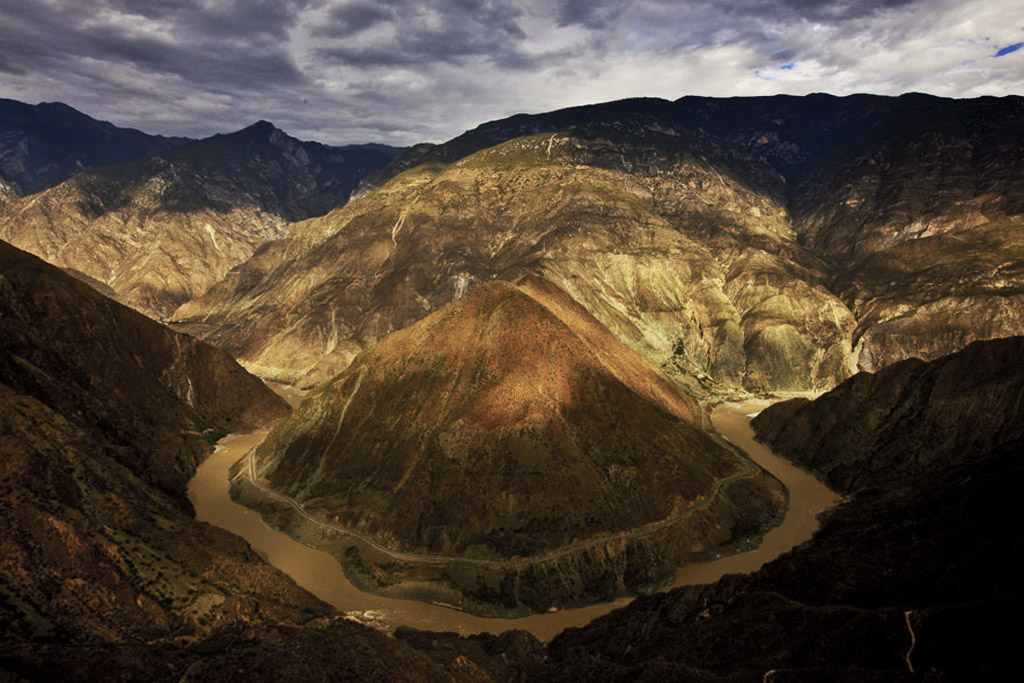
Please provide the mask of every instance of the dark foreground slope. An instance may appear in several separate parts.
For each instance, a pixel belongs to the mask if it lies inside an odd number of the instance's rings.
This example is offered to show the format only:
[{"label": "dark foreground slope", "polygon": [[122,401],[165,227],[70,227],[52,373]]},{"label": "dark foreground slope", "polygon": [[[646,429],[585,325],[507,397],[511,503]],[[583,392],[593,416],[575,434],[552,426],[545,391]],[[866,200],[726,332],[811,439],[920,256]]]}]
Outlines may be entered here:
[{"label": "dark foreground slope", "polygon": [[283,417],[287,406],[221,351],[174,332],[106,298],[56,268],[0,242],[0,527],[0,583],[4,642],[36,637],[77,641],[142,639],[201,632],[210,625],[249,618],[303,619],[324,609],[279,573],[265,565],[236,537],[194,521],[183,490],[195,467],[219,436],[230,430],[250,430]]},{"label": "dark foreground slope", "polygon": [[[459,561],[444,569],[443,584],[469,598],[515,612],[610,598],[618,592],[639,590],[669,579],[680,564],[715,548],[759,535],[783,508],[784,492],[776,481],[702,432],[697,403],[639,355],[620,342],[562,290],[541,278],[529,277],[515,283],[495,282],[480,286],[460,300],[374,346],[271,433],[254,456],[256,477],[320,518],[359,531],[392,550],[476,561],[476,568]],[[419,585],[437,577],[394,565],[407,557],[381,556],[364,548],[359,562],[346,552],[347,563],[374,577],[374,588],[392,593],[410,581]],[[510,569],[500,563],[543,558],[600,538],[588,549]],[[307,522],[282,504],[280,522],[301,535]],[[234,492],[262,502],[266,498],[240,481]],[[616,537],[659,524],[637,538]],[[309,532],[318,541],[324,536],[319,527]]]},{"label": "dark foreground slope", "polygon": [[[860,374],[814,402],[792,401],[767,409],[753,422],[757,432],[781,454],[811,465],[850,498],[830,514],[816,538],[749,577],[729,577],[713,585],[642,598],[582,629],[566,631],[549,648],[551,670],[596,678],[663,677],[687,673],[698,679],[760,680],[770,669],[777,680],[938,680],[991,680],[1013,653],[1003,627],[1021,608],[1021,589],[1014,560],[1024,549],[1016,525],[1023,511],[1016,484],[1022,474],[1024,439],[1024,337],[972,344],[967,350],[931,363],[906,362],[874,375]],[[861,481],[840,475],[832,463],[867,473]]]}]

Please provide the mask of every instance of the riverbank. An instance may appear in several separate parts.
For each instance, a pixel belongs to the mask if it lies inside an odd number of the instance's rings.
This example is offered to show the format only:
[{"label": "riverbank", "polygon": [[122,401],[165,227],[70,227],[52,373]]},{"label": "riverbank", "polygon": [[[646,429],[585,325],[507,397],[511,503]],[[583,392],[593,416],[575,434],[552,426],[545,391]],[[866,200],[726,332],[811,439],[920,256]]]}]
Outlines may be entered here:
[{"label": "riverbank", "polygon": [[[214,454],[200,467],[188,490],[200,521],[207,521],[242,537],[270,563],[289,574],[302,587],[342,611],[385,621],[392,626],[410,626],[421,630],[452,631],[465,635],[481,632],[499,633],[511,629],[526,630],[545,642],[566,628],[582,625],[632,600],[624,598],[611,602],[512,619],[478,617],[446,607],[413,600],[380,597],[358,590],[346,577],[339,562],[328,553],[311,548],[266,525],[257,513],[231,500],[229,493],[228,470],[264,438],[265,431],[251,434],[225,436]],[[752,460],[778,478],[790,491],[790,506],[781,524],[769,531],[756,549],[685,566],[670,587],[713,582],[727,573],[749,573],[809,538],[817,528],[817,515],[840,499],[812,476],[771,453],[767,448],[753,440],[748,414],[760,410],[764,404],[729,404],[717,407],[711,420],[722,436],[748,453]]]}]

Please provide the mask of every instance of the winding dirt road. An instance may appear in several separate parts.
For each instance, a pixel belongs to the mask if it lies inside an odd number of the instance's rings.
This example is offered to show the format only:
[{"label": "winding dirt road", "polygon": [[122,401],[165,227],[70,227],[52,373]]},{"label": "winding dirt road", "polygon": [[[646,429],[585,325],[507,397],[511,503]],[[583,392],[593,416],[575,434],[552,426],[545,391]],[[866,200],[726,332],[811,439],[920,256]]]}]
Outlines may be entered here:
[{"label": "winding dirt road", "polygon": [[709,506],[726,483],[753,475],[758,469],[748,462],[743,470],[716,481],[710,493],[685,510],[671,517],[630,530],[598,537],[566,546],[542,555],[514,560],[483,559],[399,551],[385,546],[359,531],[326,521],[310,513],[296,500],[259,483],[254,464],[255,447],[249,453],[248,459],[249,483],[262,492],[286,503],[306,519],[319,526],[348,535],[361,541],[392,558],[406,561],[430,563],[449,563],[456,562],[468,565],[511,568],[525,567],[540,564],[597,546],[619,541],[631,540],[647,536],[662,528],[672,525]]}]

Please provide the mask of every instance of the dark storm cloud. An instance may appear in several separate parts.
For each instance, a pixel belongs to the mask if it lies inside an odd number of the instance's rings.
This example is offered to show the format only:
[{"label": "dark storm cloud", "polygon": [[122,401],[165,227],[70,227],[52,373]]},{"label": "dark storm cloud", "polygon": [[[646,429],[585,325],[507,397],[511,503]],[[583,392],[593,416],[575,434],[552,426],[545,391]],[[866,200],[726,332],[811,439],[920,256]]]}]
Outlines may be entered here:
[{"label": "dark storm cloud", "polygon": [[204,34],[212,39],[228,37],[243,38],[247,41],[267,37],[277,40],[287,40],[287,29],[294,25],[299,12],[312,4],[309,0],[232,0],[234,1],[214,4],[199,10],[190,7],[174,15],[180,18],[180,25],[183,31]]},{"label": "dark storm cloud", "polygon": [[769,16],[780,18],[795,17],[811,19],[817,21],[841,21],[869,16],[883,10],[904,7],[920,0],[724,0],[718,5],[725,11],[734,14]]},{"label": "dark storm cloud", "polygon": [[[278,3],[267,0],[256,2],[232,2],[210,10],[188,1],[164,3],[141,0],[87,1],[75,4],[73,19],[37,2],[22,0],[5,0],[5,21],[0,27],[0,39],[4,55],[15,67],[41,69],[44,75],[67,69],[70,62],[84,59],[133,66],[140,71],[171,75],[209,85],[228,78],[272,83],[299,83],[303,78],[288,54],[276,44],[295,17],[297,8],[306,3]],[[133,18],[158,19],[162,24],[160,31],[140,33]],[[232,40],[244,36],[244,41]]]},{"label": "dark storm cloud", "polygon": [[1000,94],[1024,91],[1024,79],[1013,51],[1024,37],[1024,9],[1017,0],[421,0],[0,0],[0,96],[31,101],[62,100],[92,115],[155,132],[196,136],[236,129],[263,117],[298,135],[330,142],[381,141],[399,143],[444,139],[484,121],[523,111],[542,111],[575,104],[642,95],[674,99],[685,94],[715,95],[920,90],[949,95]]},{"label": "dark storm cloud", "polygon": [[26,75],[27,71],[22,67],[15,64],[7,56],[0,55],[0,72],[15,75]]},{"label": "dark storm cloud", "polygon": [[194,32],[200,35],[225,37],[250,36],[262,34],[281,40],[286,38],[286,29],[294,24],[299,12],[312,4],[311,0],[228,0],[212,3],[189,0],[86,0],[81,4],[99,9],[105,6],[125,14],[148,19],[169,20],[175,25],[177,31]]},{"label": "dark storm cloud", "polygon": [[236,46],[224,41],[213,41],[190,47],[183,47],[165,38],[131,36],[119,27],[101,26],[94,29],[83,30],[79,34],[84,45],[88,46],[88,54],[94,58],[131,64],[143,71],[177,76],[194,83],[213,85],[233,81],[237,86],[246,83],[267,85],[300,83],[305,79],[287,54],[270,46],[265,50],[239,51]]},{"label": "dark storm cloud", "polygon": [[557,8],[557,21],[560,26],[581,25],[589,29],[600,30],[606,29],[611,25],[624,13],[628,11],[633,3],[628,0],[562,0],[554,4]]},{"label": "dark storm cloud", "polygon": [[394,14],[392,9],[386,6],[369,2],[353,2],[353,3],[332,7],[328,14],[328,21],[323,25],[314,28],[314,34],[321,36],[344,38],[386,21],[394,19]]},{"label": "dark storm cloud", "polygon": [[389,29],[367,43],[344,41],[319,50],[318,55],[335,62],[362,67],[425,64],[436,62],[456,63],[469,58],[487,57],[507,65],[530,62],[517,54],[517,43],[527,37],[515,20],[522,12],[503,3],[490,0],[392,0],[373,3],[364,1],[333,7],[329,14],[329,24],[316,28],[314,35],[322,37],[347,38],[371,28],[384,26]]}]

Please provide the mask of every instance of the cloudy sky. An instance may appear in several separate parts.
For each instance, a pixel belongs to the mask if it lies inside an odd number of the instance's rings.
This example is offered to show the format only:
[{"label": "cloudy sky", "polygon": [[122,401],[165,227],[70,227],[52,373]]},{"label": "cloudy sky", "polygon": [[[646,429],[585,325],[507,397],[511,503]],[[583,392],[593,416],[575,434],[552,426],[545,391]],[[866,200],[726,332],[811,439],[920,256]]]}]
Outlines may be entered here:
[{"label": "cloudy sky", "polygon": [[158,133],[200,136],[233,130],[265,117],[298,137],[334,143],[377,141],[399,144],[444,140],[489,119],[634,96],[664,97],[870,92],[888,95],[916,91],[949,96],[1024,94],[1024,2],[1017,0],[557,0],[0,0],[0,96],[30,102],[63,101],[96,117]]}]

